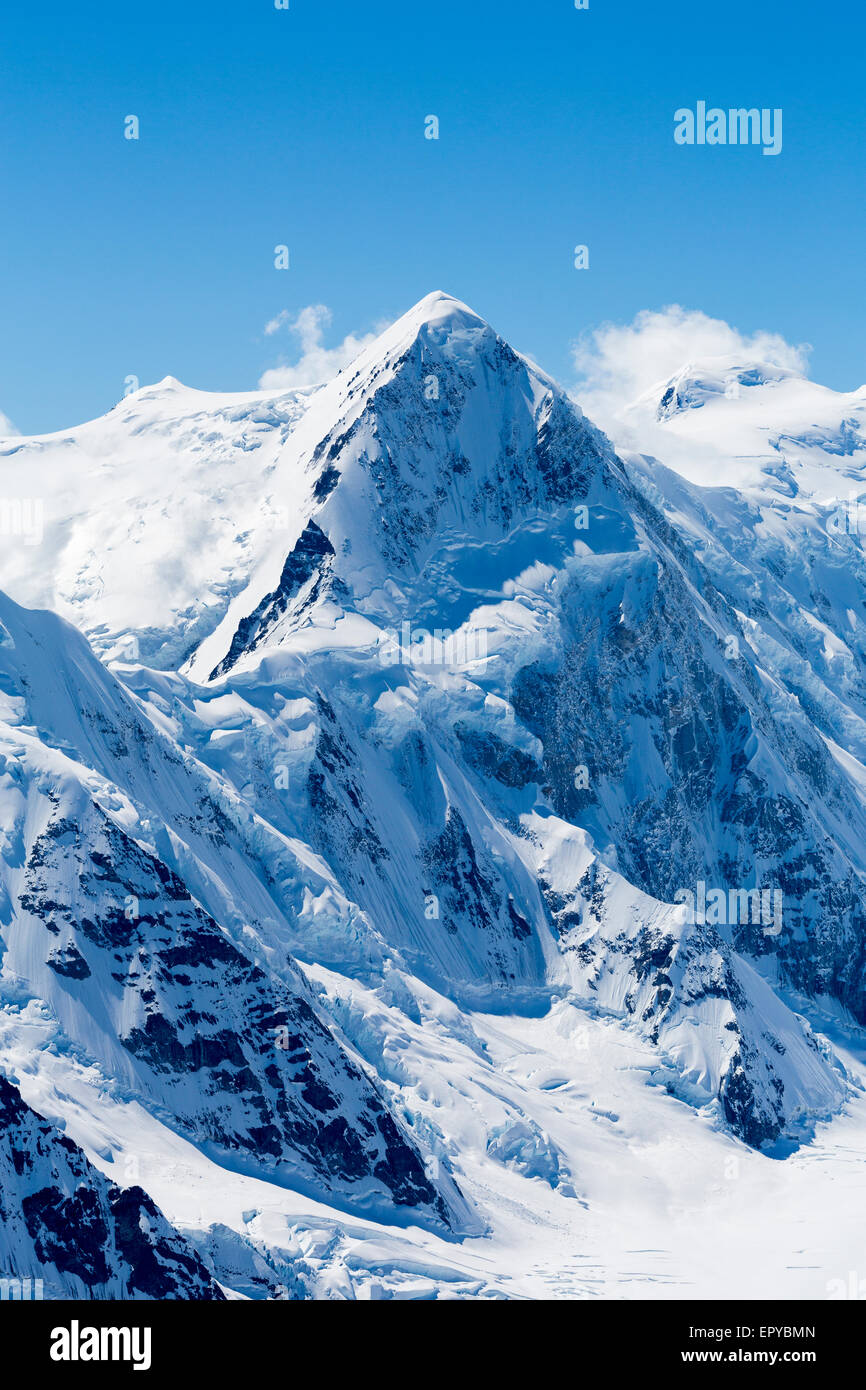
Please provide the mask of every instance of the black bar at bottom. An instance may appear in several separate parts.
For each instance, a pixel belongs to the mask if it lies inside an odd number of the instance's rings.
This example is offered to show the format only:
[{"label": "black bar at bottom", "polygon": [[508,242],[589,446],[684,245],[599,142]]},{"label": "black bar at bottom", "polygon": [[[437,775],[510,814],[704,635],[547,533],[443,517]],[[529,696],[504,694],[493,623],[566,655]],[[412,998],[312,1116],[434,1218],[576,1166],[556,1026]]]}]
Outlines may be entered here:
[{"label": "black bar at bottom", "polygon": [[304,1302],[155,1303],[151,1302],[0,1302],[0,1333],[5,1353],[13,1345],[21,1359],[16,1373],[31,1369],[52,1381],[98,1376],[102,1370],[117,1375],[213,1374],[221,1385],[237,1373],[260,1384],[264,1375],[284,1385],[309,1376],[312,1362],[328,1380],[345,1368],[346,1374],[373,1373],[425,1379],[434,1374],[453,1376],[482,1365],[486,1377],[501,1364],[505,1375],[520,1375],[512,1358],[519,1348],[544,1379],[558,1362],[560,1376],[570,1364],[574,1380],[638,1373],[642,1376],[678,1369],[691,1379],[713,1368],[731,1372],[809,1370],[825,1377],[848,1370],[861,1350],[862,1311],[852,1302],[695,1302],[561,1301],[541,1303],[490,1303],[473,1310],[456,1301],[453,1309],[410,1312],[404,1307]]}]

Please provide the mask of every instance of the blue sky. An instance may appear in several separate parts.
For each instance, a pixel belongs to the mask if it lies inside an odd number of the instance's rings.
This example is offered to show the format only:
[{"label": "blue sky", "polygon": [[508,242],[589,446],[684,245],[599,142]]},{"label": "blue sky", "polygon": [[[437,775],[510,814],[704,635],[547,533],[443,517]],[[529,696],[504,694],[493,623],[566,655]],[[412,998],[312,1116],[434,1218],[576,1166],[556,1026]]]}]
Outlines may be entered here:
[{"label": "blue sky", "polygon": [[[263,326],[313,305],[329,305],[326,345],[393,318],[435,287],[461,297],[566,384],[573,382],[572,344],[590,329],[675,302],[733,323],[746,335],[764,329],[812,346],[811,375],[848,390],[866,381],[863,48],[866,26],[860,5],[736,0],[700,5],[601,0],[578,12],[571,0],[364,0],[291,0],[288,12],[265,0],[157,0],[77,5],[52,1],[6,10],[0,49],[0,263],[3,275],[0,344],[0,407],[24,433],[62,428],[105,411],[122,395],[127,375],[148,383],[169,374],[206,389],[253,389],[265,371],[297,354],[297,335]],[[784,145],[776,159],[752,147],[678,147],[673,140],[673,111],[702,99],[716,105],[783,108]],[[590,269],[573,269],[575,244],[590,246]],[[273,249],[290,246],[291,269],[275,271]],[[439,116],[440,140],[424,140],[424,117]],[[140,118],[140,140],[122,138],[127,114]]]}]

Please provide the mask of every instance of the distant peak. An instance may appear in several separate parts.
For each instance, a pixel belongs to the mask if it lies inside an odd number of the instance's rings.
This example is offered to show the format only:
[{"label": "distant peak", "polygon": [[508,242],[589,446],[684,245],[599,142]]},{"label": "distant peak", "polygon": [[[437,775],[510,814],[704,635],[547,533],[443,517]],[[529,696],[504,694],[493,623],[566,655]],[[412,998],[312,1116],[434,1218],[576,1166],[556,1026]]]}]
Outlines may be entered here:
[{"label": "distant peak", "polygon": [[175,376],[167,375],[156,383],[146,383],[138,387],[134,391],[128,392],[124,399],[135,398],[146,400],[159,396],[170,395],[188,390]]},{"label": "distant peak", "polygon": [[736,400],[746,398],[752,388],[774,386],[791,381],[807,382],[801,373],[773,362],[733,354],[692,360],[684,364],[677,372],[653,385],[633,402],[629,409],[639,411],[653,408],[659,420],[667,420],[685,410],[699,408],[711,401],[721,399]]}]

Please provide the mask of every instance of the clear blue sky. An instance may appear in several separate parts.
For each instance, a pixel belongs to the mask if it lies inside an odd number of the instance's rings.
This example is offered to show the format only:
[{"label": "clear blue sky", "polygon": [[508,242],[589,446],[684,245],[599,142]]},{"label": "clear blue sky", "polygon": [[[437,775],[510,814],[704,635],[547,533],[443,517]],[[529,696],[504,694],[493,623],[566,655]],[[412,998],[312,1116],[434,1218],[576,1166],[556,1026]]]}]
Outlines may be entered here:
[{"label": "clear blue sky", "polygon": [[[565,0],[296,0],[284,12],[267,0],[136,0],[75,4],[46,1],[5,9],[0,48],[0,322],[0,408],[26,433],[67,426],[103,412],[117,400],[129,373],[150,382],[170,373],[202,389],[252,389],[281,348],[262,328],[277,312],[325,302],[333,311],[332,339],[396,316],[434,287],[457,294],[566,384],[572,378],[569,345],[585,329],[675,301],[729,320],[746,333],[762,327],[813,344],[812,375],[847,390],[866,381],[864,19],[860,0],[821,6],[796,0],[716,0],[712,4],[592,0],[586,12]],[[711,104],[784,108],[784,147],[778,159],[751,148],[679,148],[673,141],[673,112],[702,98]],[[291,270],[272,267],[277,242],[291,246]],[[573,269],[574,244],[590,245],[590,270]],[[440,141],[424,140],[424,116],[440,117]],[[140,141],[123,139],[123,118],[140,117]]]}]

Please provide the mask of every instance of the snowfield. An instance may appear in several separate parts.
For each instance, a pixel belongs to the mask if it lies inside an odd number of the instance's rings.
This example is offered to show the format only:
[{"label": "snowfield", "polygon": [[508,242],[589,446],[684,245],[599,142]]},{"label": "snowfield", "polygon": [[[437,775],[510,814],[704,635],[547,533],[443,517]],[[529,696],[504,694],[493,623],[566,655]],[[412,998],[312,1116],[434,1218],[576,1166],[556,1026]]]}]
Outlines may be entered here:
[{"label": "snowfield", "polygon": [[[110,1097],[98,1072],[50,1049],[36,1053],[45,1037],[36,1019],[3,1026],[3,1056],[31,1104],[61,1124],[112,1182],[142,1185],[187,1240],[216,1265],[228,1296],[342,1298],[825,1299],[863,1267],[862,1158],[866,1134],[863,1064],[839,1041],[836,1046],[856,1084],[843,1113],[818,1127],[812,1141],[781,1161],[752,1151],[666,1091],[656,1052],[609,1020],[597,1019],[561,1001],[543,1018],[471,1016],[473,1045],[407,1026],[405,1017],[341,980],[341,998],[373,1021],[382,1049],[400,1058],[405,1074],[400,1103],[426,1115],[459,1154],[460,1186],[485,1214],[486,1233],[455,1242],[421,1229],[349,1218],[328,1205],[214,1163],[129,1098]],[[432,998],[430,1007],[448,1012],[447,1001]]]}]

